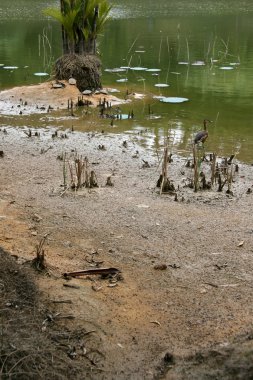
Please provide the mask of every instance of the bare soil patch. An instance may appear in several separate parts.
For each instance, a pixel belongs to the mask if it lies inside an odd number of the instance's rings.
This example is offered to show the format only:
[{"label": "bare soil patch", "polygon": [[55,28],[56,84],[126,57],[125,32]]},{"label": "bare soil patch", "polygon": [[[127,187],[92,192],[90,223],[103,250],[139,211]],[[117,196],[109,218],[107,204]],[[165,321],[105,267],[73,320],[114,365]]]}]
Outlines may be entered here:
[{"label": "bare soil patch", "polygon": [[[60,323],[62,336],[57,335],[57,345],[63,347],[60,358],[78,369],[74,377],[84,379],[79,364],[92,379],[248,379],[252,378],[253,346],[252,340],[253,306],[252,278],[253,258],[252,193],[247,190],[253,186],[252,167],[239,163],[239,174],[233,186],[233,196],[211,191],[194,193],[182,185],[187,174],[184,158],[175,156],[169,170],[174,183],[182,189],[177,202],[169,195],[161,195],[155,187],[159,174],[156,153],[143,147],[142,140],[146,135],[117,135],[102,133],[68,133],[67,138],[52,138],[51,131],[41,129],[39,136],[28,137],[22,129],[6,128],[1,131],[1,149],[5,154],[0,159],[1,178],[0,183],[0,245],[16,258],[18,264],[34,258],[36,246],[44,235],[49,234],[44,247],[49,275],[38,274],[34,277],[44,303],[49,307],[50,314],[71,315],[72,319],[62,319]],[[63,162],[60,158],[64,152],[71,156],[75,151],[89,159],[90,168],[95,171],[99,187],[90,189],[83,188],[75,192],[63,188]],[[66,272],[89,269],[99,267],[113,267],[121,270],[122,278],[118,279],[98,276],[84,276],[68,280],[61,275]],[[94,331],[92,339],[82,336],[75,341],[68,341],[75,330],[85,332]],[[105,186],[109,175],[114,186]],[[143,167],[143,159],[149,162],[150,167]],[[72,303],[58,302],[68,300]]]},{"label": "bare soil patch", "polygon": [[53,110],[60,110],[67,109],[68,103],[72,101],[74,105],[78,102],[78,98],[82,96],[83,99],[90,102],[92,106],[97,106],[99,102],[104,100],[104,98],[113,105],[116,105],[120,103],[124,103],[124,100],[120,99],[115,96],[108,94],[107,95],[99,93],[88,95],[82,95],[82,94],[75,85],[71,85],[65,80],[59,82],[63,84],[63,88],[53,88],[54,84],[58,82],[53,80],[36,85],[15,87],[11,89],[5,90],[0,92],[0,114],[7,115],[26,115],[42,113],[47,113]]}]

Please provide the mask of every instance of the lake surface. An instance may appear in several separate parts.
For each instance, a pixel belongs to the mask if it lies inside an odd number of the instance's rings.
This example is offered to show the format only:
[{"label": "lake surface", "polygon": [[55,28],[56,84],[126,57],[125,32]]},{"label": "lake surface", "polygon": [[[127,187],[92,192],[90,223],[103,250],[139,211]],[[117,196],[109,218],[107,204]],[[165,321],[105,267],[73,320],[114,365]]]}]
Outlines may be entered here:
[{"label": "lake surface", "polygon": [[[118,88],[122,94],[134,92],[145,93],[145,98],[123,109],[126,113],[132,107],[135,117],[132,121],[120,121],[119,131],[147,129],[155,135],[154,144],[161,140],[168,131],[172,134],[176,151],[186,153],[194,131],[202,128],[202,120],[207,118],[213,121],[209,134],[207,149],[222,155],[228,155],[236,152],[241,160],[252,163],[253,159],[253,30],[253,2],[248,0],[242,1],[227,0],[221,1],[193,0],[158,0],[154,1],[144,0],[114,0],[111,16],[103,35],[99,39],[99,49],[103,64],[103,85]],[[12,0],[1,0],[0,9],[0,65],[0,89],[23,84],[38,83],[45,78],[34,76],[36,72],[50,72],[52,63],[61,53],[61,38],[59,24],[42,16],[42,9],[48,6],[58,5],[58,1]],[[177,97],[190,99],[182,103],[165,103],[160,101],[159,97]],[[115,70],[123,67],[127,67],[126,71]],[[4,70],[3,66],[16,67]]]}]

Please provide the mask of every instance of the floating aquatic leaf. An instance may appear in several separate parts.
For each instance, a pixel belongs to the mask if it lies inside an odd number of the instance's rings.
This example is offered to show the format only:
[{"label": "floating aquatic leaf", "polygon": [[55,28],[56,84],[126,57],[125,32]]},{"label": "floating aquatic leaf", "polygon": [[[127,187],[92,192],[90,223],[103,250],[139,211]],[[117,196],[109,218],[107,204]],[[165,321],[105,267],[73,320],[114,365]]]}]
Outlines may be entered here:
[{"label": "floating aquatic leaf", "polygon": [[127,70],[131,68],[128,66],[122,66],[119,68]]},{"label": "floating aquatic leaf", "polygon": [[161,119],[161,116],[159,115],[151,115],[147,117],[149,118],[147,119],[154,120]]},{"label": "floating aquatic leaf", "polygon": [[181,61],[179,62],[178,63],[178,64],[183,65],[189,65],[189,62]]},{"label": "floating aquatic leaf", "polygon": [[18,67],[16,66],[5,66],[2,68],[9,70],[18,69]]},{"label": "floating aquatic leaf", "polygon": [[129,119],[129,115],[127,114],[118,114],[113,116],[115,117],[113,118],[120,120],[124,120]]},{"label": "floating aquatic leaf", "polygon": [[153,96],[153,99],[159,99],[159,100],[165,97],[163,96]]},{"label": "floating aquatic leaf", "polygon": [[162,102],[169,103],[180,103],[185,102],[190,100],[188,98],[176,97],[161,97],[160,101]]},{"label": "floating aquatic leaf", "polygon": [[204,66],[205,64],[205,62],[203,61],[196,61],[192,63],[192,66]]},{"label": "floating aquatic leaf", "polygon": [[126,78],[122,78],[117,80],[116,81],[120,83],[126,82],[129,80]]},{"label": "floating aquatic leaf", "polygon": [[177,72],[171,72],[171,74],[177,75],[181,75],[181,73]]},{"label": "floating aquatic leaf", "polygon": [[233,62],[229,64],[232,66],[239,66],[241,64],[238,62]]},{"label": "floating aquatic leaf", "polygon": [[111,93],[119,93],[120,91],[116,89],[112,88],[113,89],[108,89],[108,92]]},{"label": "floating aquatic leaf", "polygon": [[223,66],[218,69],[225,70],[233,70],[233,67],[229,66]]},{"label": "floating aquatic leaf", "polygon": [[163,88],[164,87],[169,87],[169,85],[167,84],[161,83],[157,83],[159,84],[155,84],[155,87]]},{"label": "floating aquatic leaf", "polygon": [[137,50],[134,52],[139,53],[145,53],[147,51],[143,50]]},{"label": "floating aquatic leaf", "polygon": [[136,71],[146,71],[147,69],[148,68],[140,67],[130,67],[131,70]]},{"label": "floating aquatic leaf", "polygon": [[161,70],[162,69],[152,68],[150,69],[145,70],[148,72],[160,72]]},{"label": "floating aquatic leaf", "polygon": [[126,69],[122,67],[118,68],[108,69],[105,69],[106,72],[115,73],[122,72],[126,71]]},{"label": "floating aquatic leaf", "polygon": [[47,76],[50,74],[43,72],[38,72],[33,74],[36,76]]}]

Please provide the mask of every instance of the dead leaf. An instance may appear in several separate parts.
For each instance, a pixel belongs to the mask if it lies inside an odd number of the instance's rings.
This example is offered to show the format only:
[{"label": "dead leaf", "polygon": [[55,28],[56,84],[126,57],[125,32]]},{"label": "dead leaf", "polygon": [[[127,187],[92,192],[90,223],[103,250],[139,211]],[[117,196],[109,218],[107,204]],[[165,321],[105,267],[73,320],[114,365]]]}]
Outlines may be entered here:
[{"label": "dead leaf", "polygon": [[160,322],[155,320],[156,321],[150,321],[150,323],[157,324],[155,325],[161,326],[161,323]]}]

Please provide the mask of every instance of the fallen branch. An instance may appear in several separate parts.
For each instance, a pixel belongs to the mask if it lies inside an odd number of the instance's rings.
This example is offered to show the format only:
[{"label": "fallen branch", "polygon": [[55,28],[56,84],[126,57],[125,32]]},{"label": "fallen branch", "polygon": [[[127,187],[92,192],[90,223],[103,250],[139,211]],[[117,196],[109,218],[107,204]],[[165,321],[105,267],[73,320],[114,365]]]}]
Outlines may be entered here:
[{"label": "fallen branch", "polygon": [[80,286],[68,284],[63,284],[63,286],[75,289],[80,289]]},{"label": "fallen branch", "polygon": [[72,272],[67,272],[62,275],[65,277],[76,277],[86,275],[114,275],[122,272],[119,269],[115,268],[97,268],[95,269],[84,270]]}]

